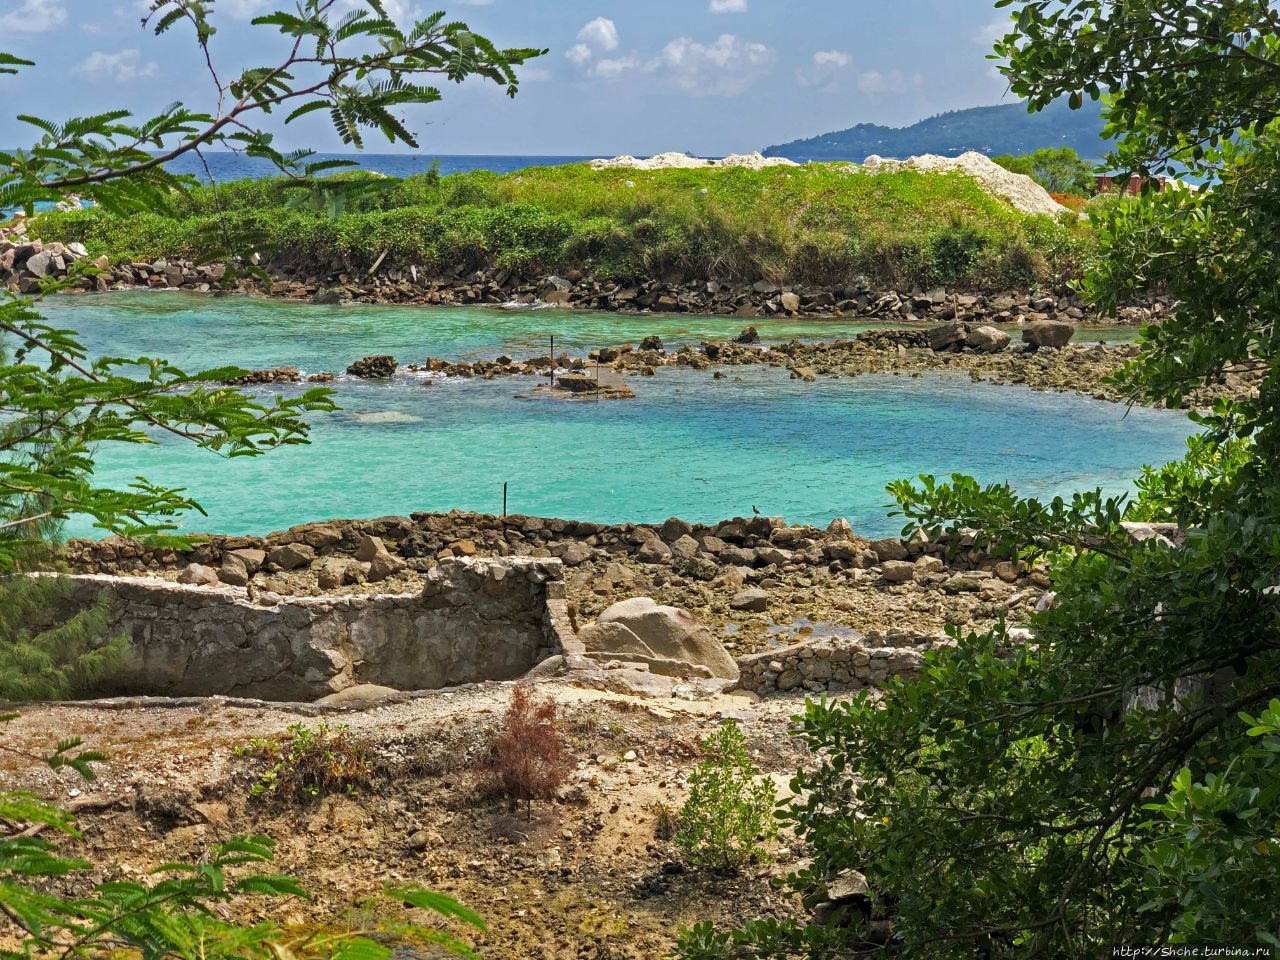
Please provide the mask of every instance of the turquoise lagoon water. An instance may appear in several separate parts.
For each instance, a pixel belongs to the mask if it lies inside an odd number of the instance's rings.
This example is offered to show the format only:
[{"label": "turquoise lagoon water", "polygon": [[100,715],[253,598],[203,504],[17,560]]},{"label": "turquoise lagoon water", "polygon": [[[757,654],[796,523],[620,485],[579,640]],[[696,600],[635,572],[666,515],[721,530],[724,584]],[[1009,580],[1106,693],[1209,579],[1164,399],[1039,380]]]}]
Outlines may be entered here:
[{"label": "turquoise lagoon water", "polygon": [[[636,400],[592,403],[521,399],[535,378],[424,381],[407,375],[381,384],[341,378],[335,386],[342,411],[315,417],[312,445],[227,462],[162,435],[155,447],[102,450],[98,481],[122,485],[140,474],[155,482],[186,486],[209,513],[186,517],[185,529],[231,533],[263,532],[306,521],[453,509],[500,512],[503,483],[508,483],[510,512],[605,521],[715,520],[759,509],[801,524],[844,516],[863,534],[886,534],[901,524],[888,516],[887,481],[921,473],[969,472],[986,481],[1010,481],[1026,494],[1049,495],[1098,486],[1121,493],[1140,466],[1177,457],[1193,427],[1181,414],[1124,407],[1083,397],[972,383],[966,376],[826,378],[806,385],[771,367],[743,367],[716,381],[710,373],[663,367],[654,378],[634,378]],[[320,307],[241,298],[133,293],[58,298],[46,306],[52,320],[80,329],[94,354],[164,356],[192,369],[233,363],[253,369],[290,363],[307,371],[344,369],[351,360],[371,353],[391,353],[403,362],[439,357],[527,355],[544,348],[550,335],[570,351],[659,333],[670,344],[736,332],[740,319],[455,308]],[[842,336],[867,326],[843,321],[760,322],[765,337]]]}]

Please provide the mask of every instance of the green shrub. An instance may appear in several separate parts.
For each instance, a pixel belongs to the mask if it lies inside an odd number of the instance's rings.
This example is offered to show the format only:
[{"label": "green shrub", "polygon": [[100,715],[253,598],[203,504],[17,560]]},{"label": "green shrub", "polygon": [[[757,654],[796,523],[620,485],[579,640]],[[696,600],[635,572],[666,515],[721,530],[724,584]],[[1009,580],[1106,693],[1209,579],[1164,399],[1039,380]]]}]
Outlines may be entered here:
[{"label": "green shrub", "polygon": [[777,833],[774,819],[775,795],[772,781],[767,778],[756,780],[756,770],[745,749],[745,739],[735,721],[727,720],[702,744],[706,759],[691,773],[689,797],[681,810],[676,840],[690,861],[699,866],[718,871],[733,871],[750,862],[768,859],[763,845]]},{"label": "green shrub", "polygon": [[240,239],[238,250],[277,243],[295,264],[324,271],[336,259],[354,269],[366,269],[386,251],[385,264],[439,273],[502,266],[522,276],[581,269],[622,282],[653,277],[750,283],[759,280],[839,287],[864,277],[877,284],[1002,286],[1011,283],[1053,283],[1074,277],[1092,236],[1077,218],[1026,217],[959,174],[928,174],[907,170],[868,176],[842,164],[813,164],[802,167],[753,170],[593,170],[581,165],[531,169],[503,176],[486,172],[398,179],[353,171],[330,178],[324,195],[308,198],[287,180],[245,181],[198,189],[175,203],[176,216],[115,217],[98,210],[42,215],[40,229],[45,239],[84,242],[93,255],[143,259],[198,255],[211,246],[210,230]]},{"label": "green shrub", "polygon": [[353,737],[345,725],[332,725],[322,722],[315,730],[303,724],[289,725],[286,738],[254,738],[247,746],[236,749],[238,755],[256,757],[270,763],[250,792],[255,797],[269,794],[286,801],[320,797],[340,792],[354,794],[371,783],[373,771],[365,746]]}]

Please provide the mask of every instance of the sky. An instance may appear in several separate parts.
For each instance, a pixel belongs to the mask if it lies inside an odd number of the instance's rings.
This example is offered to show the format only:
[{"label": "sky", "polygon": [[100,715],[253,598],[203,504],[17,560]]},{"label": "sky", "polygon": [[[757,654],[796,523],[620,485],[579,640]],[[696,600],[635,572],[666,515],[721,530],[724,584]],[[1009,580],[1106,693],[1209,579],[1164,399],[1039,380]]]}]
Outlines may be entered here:
[{"label": "sky", "polygon": [[[403,111],[423,150],[435,154],[593,155],[642,154],[679,150],[707,156],[744,152],[869,121],[900,127],[941,111],[1010,101],[1004,82],[986,56],[1009,16],[983,0],[451,0],[384,0],[388,11],[403,23],[442,6],[500,46],[548,47],[550,53],[526,65],[515,101],[484,81],[443,85],[444,101]],[[0,146],[12,147],[33,141],[31,129],[13,118],[19,112],[56,120],[126,107],[141,117],[178,99],[194,109],[212,109],[213,89],[191,34],[178,27],[158,38],[140,26],[149,0],[0,0],[0,49],[38,62],[17,77],[0,77]],[[244,67],[272,64],[284,55],[284,38],[271,28],[250,26],[251,17],[294,6],[294,0],[216,0],[213,56],[224,76]],[[265,124],[286,148],[341,149],[340,142],[318,114],[285,128],[270,119]],[[383,141],[369,138],[371,152],[392,152]]]}]

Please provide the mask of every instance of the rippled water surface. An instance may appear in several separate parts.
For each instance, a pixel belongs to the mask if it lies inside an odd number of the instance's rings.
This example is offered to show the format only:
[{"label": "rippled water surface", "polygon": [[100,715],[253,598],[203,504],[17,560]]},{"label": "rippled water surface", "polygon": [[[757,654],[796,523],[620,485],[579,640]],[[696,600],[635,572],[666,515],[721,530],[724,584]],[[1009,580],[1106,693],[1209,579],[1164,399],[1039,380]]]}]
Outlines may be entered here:
[{"label": "rippled water surface", "polygon": [[[187,486],[209,513],[187,519],[188,529],[259,533],[303,521],[459,508],[498,512],[507,482],[511,512],[613,521],[712,520],[759,510],[798,522],[823,523],[843,515],[863,534],[884,534],[901,525],[887,516],[886,482],[919,473],[965,471],[985,481],[1009,480],[1028,494],[1048,495],[1096,485],[1120,493],[1140,466],[1177,457],[1192,426],[1180,413],[1127,409],[1087,398],[971,383],[965,376],[828,378],[806,385],[773,368],[745,367],[714,381],[710,373],[664,368],[654,378],[635,378],[636,400],[580,404],[517,398],[537,382],[530,378],[441,382],[429,387],[413,376],[376,384],[344,379],[335,384],[343,411],[315,418],[313,445],[227,462],[164,437],[152,448],[103,450],[98,479],[120,485],[141,474],[153,481]],[[737,332],[741,319],[479,309],[322,307],[257,300],[138,293],[58,298],[48,305],[50,318],[81,330],[95,354],[164,356],[191,369],[234,364],[254,369],[290,363],[307,371],[343,369],[353,358],[389,352],[405,363],[423,359],[533,354],[554,334],[559,352],[659,335],[670,345]],[[856,332],[867,324],[811,321],[760,321],[765,338],[832,337]]]}]

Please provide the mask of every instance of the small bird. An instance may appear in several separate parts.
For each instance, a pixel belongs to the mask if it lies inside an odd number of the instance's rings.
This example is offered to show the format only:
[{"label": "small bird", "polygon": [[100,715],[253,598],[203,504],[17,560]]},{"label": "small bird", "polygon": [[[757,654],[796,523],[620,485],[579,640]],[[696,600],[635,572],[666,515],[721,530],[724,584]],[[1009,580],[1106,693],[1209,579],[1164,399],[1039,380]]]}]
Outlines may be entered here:
[{"label": "small bird", "polygon": [[762,516],[761,512],[757,506],[753,505],[752,508],[753,514],[756,516]]}]

